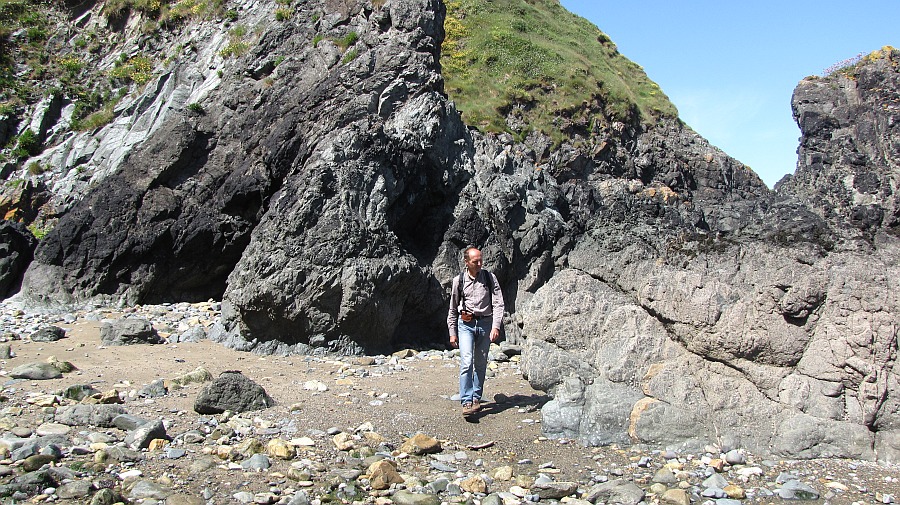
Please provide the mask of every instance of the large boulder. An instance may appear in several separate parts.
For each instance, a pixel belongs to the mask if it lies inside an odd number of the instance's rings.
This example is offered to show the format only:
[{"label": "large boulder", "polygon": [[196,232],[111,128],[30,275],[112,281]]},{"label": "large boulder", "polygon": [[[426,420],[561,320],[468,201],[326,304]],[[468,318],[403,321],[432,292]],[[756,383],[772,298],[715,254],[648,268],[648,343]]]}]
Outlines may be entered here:
[{"label": "large boulder", "polygon": [[274,401],[261,386],[237,371],[226,371],[201,391],[195,401],[194,410],[201,414],[216,414],[228,411],[239,413],[249,411],[266,409],[274,405]]},{"label": "large boulder", "polygon": [[126,317],[118,319],[109,319],[103,320],[100,329],[100,338],[103,345],[117,346],[139,344],[159,344],[164,340],[160,337],[150,321],[144,318],[132,317]]}]

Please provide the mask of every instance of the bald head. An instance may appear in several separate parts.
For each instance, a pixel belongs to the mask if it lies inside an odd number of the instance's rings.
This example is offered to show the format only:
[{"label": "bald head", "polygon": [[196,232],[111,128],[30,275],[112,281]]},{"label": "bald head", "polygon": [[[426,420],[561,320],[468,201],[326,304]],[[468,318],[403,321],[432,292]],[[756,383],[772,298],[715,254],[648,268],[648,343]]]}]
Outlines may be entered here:
[{"label": "bald head", "polygon": [[481,251],[474,247],[468,247],[464,253],[464,261],[469,274],[474,277],[479,273],[482,268],[482,255]]}]

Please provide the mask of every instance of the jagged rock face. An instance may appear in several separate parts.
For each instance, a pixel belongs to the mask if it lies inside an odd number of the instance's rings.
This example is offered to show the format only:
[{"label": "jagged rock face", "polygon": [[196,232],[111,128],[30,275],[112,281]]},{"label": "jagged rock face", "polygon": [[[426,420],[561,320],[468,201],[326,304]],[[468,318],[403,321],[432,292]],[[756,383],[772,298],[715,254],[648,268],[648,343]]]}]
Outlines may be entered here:
[{"label": "jagged rock face", "polygon": [[837,72],[827,78],[807,78],[796,87],[792,101],[793,114],[802,132],[797,172],[780,183],[780,191],[795,194],[827,219],[851,224],[861,237],[869,240],[882,229],[896,236],[900,231],[900,179],[897,162],[900,157],[900,128],[897,117],[900,107],[900,51],[886,48],[869,57],[870,62],[846,72]]},{"label": "jagged rock face", "polygon": [[[893,461],[898,460],[897,317],[900,299],[891,285],[900,273],[897,262],[898,244],[891,225],[874,223],[862,230],[852,218],[860,198],[842,183],[854,180],[847,166],[835,162],[823,175],[804,165],[795,178],[780,185],[777,197],[725,203],[703,214],[718,238],[670,235],[670,244],[656,242],[637,225],[622,231],[601,223],[583,237],[567,256],[569,271],[556,274],[520,311],[526,343],[524,368],[534,386],[556,391],[554,399],[544,409],[544,429],[553,434],[603,443],[634,440],[676,448],[716,444],[796,457],[836,456]],[[829,92],[819,95],[808,91],[809,82],[801,83],[795,96],[807,96],[798,110],[815,102],[818,124],[843,125],[843,132],[881,132],[855,141],[870,152],[883,154],[882,162],[854,167],[857,173],[877,173],[884,185],[878,204],[889,210],[897,175],[895,148],[884,103],[867,102],[876,111],[841,108],[849,100],[845,92],[833,92],[835,82],[847,84],[847,79],[835,78],[819,85]],[[897,83],[891,55],[861,69],[853,89],[861,96],[890,96]],[[832,147],[819,129],[803,139],[804,150],[816,145],[830,156],[839,158],[849,153],[847,139]],[[661,234],[674,227],[653,228]],[[820,176],[837,182],[827,185]]]},{"label": "jagged rock face", "polygon": [[31,261],[37,244],[36,238],[20,223],[3,220],[0,224],[0,298],[4,298],[18,290],[23,274]]},{"label": "jagged rock face", "polygon": [[[72,302],[104,296],[138,302],[223,298],[223,320],[209,335],[231,347],[262,353],[319,352],[378,352],[397,345],[444,342],[447,288],[461,267],[460,250],[470,243],[480,246],[506,294],[508,339],[524,343],[523,368],[533,385],[554,395],[543,411],[545,432],[595,443],[638,442],[676,448],[716,444],[796,457],[835,455],[895,460],[900,446],[895,366],[897,294],[887,287],[898,275],[896,240],[888,223],[866,228],[863,238],[827,208],[851,208],[844,196],[803,180],[817,170],[811,166],[773,195],[751,171],[675,121],[631,122],[596,138],[548,151],[547,139],[534,134],[520,144],[507,135],[486,136],[466,127],[442,89],[438,53],[442,37],[443,7],[437,0],[387,1],[381,8],[352,1],[305,2],[292,23],[266,24],[253,50],[222,78],[203,75],[201,58],[166,75],[173,94],[153,94],[142,108],[158,119],[118,168],[68,211],[38,249],[23,289],[30,300]],[[163,103],[189,103],[190,89],[204,89],[203,113],[172,113]],[[199,54],[213,53],[223,37],[208,32],[197,40]],[[354,53],[343,53],[332,41],[354,31],[360,38]],[[872,152],[889,152],[877,140]],[[275,66],[276,54],[291,55]]]}]

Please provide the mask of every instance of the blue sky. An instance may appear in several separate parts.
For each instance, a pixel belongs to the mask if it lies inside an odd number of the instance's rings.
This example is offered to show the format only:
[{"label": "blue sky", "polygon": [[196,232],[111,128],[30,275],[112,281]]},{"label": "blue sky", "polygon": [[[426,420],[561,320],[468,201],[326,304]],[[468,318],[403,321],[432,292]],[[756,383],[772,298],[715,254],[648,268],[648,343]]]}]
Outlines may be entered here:
[{"label": "blue sky", "polygon": [[647,0],[639,2],[596,0],[560,0],[564,7],[594,23],[616,43],[620,53],[643,67],[650,78],[658,83],[676,106],[682,119],[696,131],[727,153],[751,167],[771,188],[784,174],[793,172],[796,165],[799,130],[793,120],[790,105],[791,95],[798,82],[808,75],[821,75],[825,69],[840,61],[890,45],[900,48],[900,0],[851,2],[794,0],[744,2]]}]

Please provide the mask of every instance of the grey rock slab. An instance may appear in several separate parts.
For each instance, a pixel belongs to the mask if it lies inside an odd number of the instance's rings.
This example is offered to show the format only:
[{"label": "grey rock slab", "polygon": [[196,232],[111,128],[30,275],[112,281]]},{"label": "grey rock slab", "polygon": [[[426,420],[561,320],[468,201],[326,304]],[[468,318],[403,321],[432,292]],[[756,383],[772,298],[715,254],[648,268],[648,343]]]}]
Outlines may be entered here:
[{"label": "grey rock slab", "polygon": [[142,479],[133,483],[128,492],[128,497],[133,500],[145,500],[149,499],[164,500],[169,496],[173,494],[172,490],[155,482],[146,479]]},{"label": "grey rock slab", "polygon": [[138,396],[146,398],[157,398],[165,396],[168,392],[164,384],[164,379],[158,379],[141,388],[138,392]]},{"label": "grey rock slab", "polygon": [[665,484],[668,485],[677,483],[677,479],[675,475],[672,471],[667,468],[661,468],[653,475],[652,482]]},{"label": "grey rock slab", "polygon": [[167,448],[164,454],[166,459],[179,459],[187,455],[187,451],[185,449],[175,448]]},{"label": "grey rock slab", "polygon": [[40,449],[40,454],[52,457],[55,460],[60,460],[63,456],[62,448],[59,445],[51,443]]},{"label": "grey rock slab", "polygon": [[208,338],[208,333],[204,327],[199,325],[195,325],[190,327],[189,329],[182,333],[179,337],[179,342],[199,342]]},{"label": "grey rock slab", "polygon": [[56,490],[56,495],[63,499],[76,499],[83,498],[89,495],[92,489],[92,483],[88,480],[77,480],[65,483],[59,486]]},{"label": "grey rock slab", "polygon": [[440,505],[441,502],[437,495],[410,492],[405,490],[399,490],[392,495],[391,498],[394,504],[399,505]]},{"label": "grey rock slab", "polygon": [[163,342],[152,325],[147,319],[131,317],[117,319],[107,319],[102,322],[100,330],[101,343],[104,345],[115,346],[138,344],[159,344]]},{"label": "grey rock slab", "polygon": [[47,363],[31,363],[18,366],[9,372],[9,377],[31,380],[43,380],[56,379],[62,377],[62,372],[57,368],[51,364]]},{"label": "grey rock slab", "polygon": [[30,441],[23,444],[19,447],[11,451],[9,458],[14,462],[21,461],[37,454],[40,450],[40,446],[37,441]]},{"label": "grey rock slab", "polygon": [[781,488],[777,489],[774,493],[783,499],[792,500],[817,500],[820,495],[814,488],[806,484],[796,480],[789,480],[783,484]]},{"label": "grey rock slab", "polygon": [[59,423],[45,423],[40,425],[35,429],[35,433],[39,436],[47,436],[56,435],[63,436],[68,435],[71,431],[71,427],[67,425]]},{"label": "grey rock slab", "polygon": [[714,473],[702,482],[702,485],[707,488],[723,488],[727,486],[729,482],[722,474]]},{"label": "grey rock slab", "polygon": [[128,463],[138,462],[144,459],[144,457],[142,453],[126,447],[114,446],[105,448],[105,450],[109,458],[116,461]]},{"label": "grey rock slab", "polygon": [[136,429],[150,421],[130,414],[124,413],[119,415],[118,415],[112,419],[112,425],[120,429],[128,431]]},{"label": "grey rock slab", "polygon": [[241,463],[241,467],[247,470],[251,470],[259,472],[268,469],[271,465],[271,461],[266,455],[262,454],[254,454],[246,460]]},{"label": "grey rock slab", "polygon": [[441,493],[447,490],[447,488],[451,482],[448,478],[444,477],[440,477],[428,483],[426,487],[434,493]]},{"label": "grey rock slab", "polygon": [[0,447],[4,447],[11,451],[13,451],[19,448],[28,443],[34,442],[33,440],[27,437],[22,437],[11,434],[4,434],[0,439]]},{"label": "grey rock slab", "polygon": [[34,342],[54,342],[65,338],[66,331],[64,329],[57,326],[50,325],[43,327],[31,334],[29,338]]},{"label": "grey rock slab", "polygon": [[155,420],[146,423],[129,432],[124,441],[131,449],[136,450],[148,448],[152,440],[157,439],[161,439],[168,440],[169,438],[163,423],[161,420]]},{"label": "grey rock slab", "polygon": [[621,479],[616,479],[592,486],[582,498],[592,503],[602,502],[605,503],[618,503],[624,505],[636,505],[642,501],[645,495],[644,490],[632,482]]},{"label": "grey rock slab", "polygon": [[254,503],[254,494],[246,491],[241,491],[236,493],[231,496],[239,503]]},{"label": "grey rock slab", "polygon": [[201,457],[197,459],[192,461],[190,465],[190,471],[197,473],[201,473],[216,467],[218,462],[215,458],[206,456],[208,457]]},{"label": "grey rock slab", "polygon": [[117,405],[100,405],[78,404],[77,405],[61,406],[57,408],[54,417],[56,422],[71,426],[87,426],[110,427],[114,427],[113,420],[115,417],[125,413],[124,407]]},{"label": "grey rock slab", "polygon": [[728,495],[722,488],[716,487],[708,487],[702,491],[701,494],[702,497],[713,498],[724,498]]},{"label": "grey rock slab", "polygon": [[574,494],[578,488],[578,482],[569,482],[557,481],[559,482],[536,483],[531,487],[531,491],[542,499],[552,499],[557,500]]},{"label": "grey rock slab", "polygon": [[783,484],[789,481],[798,481],[799,477],[793,473],[785,472],[780,472],[775,481],[778,484]]},{"label": "grey rock slab", "polygon": [[29,437],[34,433],[31,428],[23,426],[16,426],[9,431],[16,437],[25,438]]},{"label": "grey rock slab", "polygon": [[453,466],[447,464],[440,461],[430,461],[429,463],[430,467],[436,470],[444,472],[456,472],[457,468]]},{"label": "grey rock slab", "polygon": [[102,488],[95,493],[90,501],[90,505],[113,505],[116,503],[124,501],[115,490],[107,488]]},{"label": "grey rock slab", "polygon": [[88,384],[77,384],[69,386],[65,389],[57,393],[60,396],[77,401],[81,401],[85,398],[102,392]]}]

